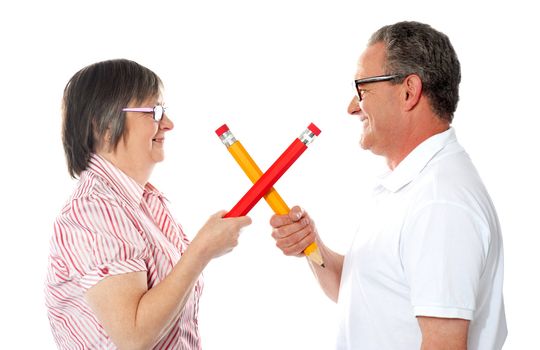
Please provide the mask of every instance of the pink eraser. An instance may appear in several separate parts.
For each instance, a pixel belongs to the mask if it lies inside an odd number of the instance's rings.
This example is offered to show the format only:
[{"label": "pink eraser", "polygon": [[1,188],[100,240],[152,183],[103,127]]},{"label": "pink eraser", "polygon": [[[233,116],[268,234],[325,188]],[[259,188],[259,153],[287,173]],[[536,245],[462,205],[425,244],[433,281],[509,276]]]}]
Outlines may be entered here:
[{"label": "pink eraser", "polygon": [[308,129],[312,132],[317,136],[321,133],[321,131],[315,124],[311,123],[308,127]]},{"label": "pink eraser", "polygon": [[225,124],[222,125],[222,126],[217,129],[215,130],[217,131],[215,131],[218,136],[220,136],[226,132],[230,130],[229,129],[227,125]]}]

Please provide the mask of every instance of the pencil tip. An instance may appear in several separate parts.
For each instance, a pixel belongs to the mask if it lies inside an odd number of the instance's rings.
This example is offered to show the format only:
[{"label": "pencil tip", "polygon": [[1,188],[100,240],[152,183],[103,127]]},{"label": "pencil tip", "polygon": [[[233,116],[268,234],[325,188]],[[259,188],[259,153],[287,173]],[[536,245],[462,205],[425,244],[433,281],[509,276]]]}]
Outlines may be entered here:
[{"label": "pencil tip", "polygon": [[323,262],[321,265],[322,268],[325,268],[325,264]]}]

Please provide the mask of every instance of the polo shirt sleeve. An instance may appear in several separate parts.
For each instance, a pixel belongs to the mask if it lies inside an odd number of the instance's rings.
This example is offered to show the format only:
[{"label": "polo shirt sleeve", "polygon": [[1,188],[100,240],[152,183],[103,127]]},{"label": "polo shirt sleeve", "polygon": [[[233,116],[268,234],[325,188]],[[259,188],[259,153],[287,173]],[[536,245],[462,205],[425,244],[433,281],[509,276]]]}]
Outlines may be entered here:
[{"label": "polo shirt sleeve", "polygon": [[411,214],[405,223],[400,246],[400,253],[404,271],[410,287],[411,301],[415,315],[446,318],[458,318],[472,320],[476,304],[476,298],[489,247],[489,232],[487,224],[470,208],[462,204],[443,201],[432,201]]},{"label": "polo shirt sleeve", "polygon": [[57,244],[62,245],[58,248],[74,279],[79,279],[80,286],[84,289],[89,289],[107,276],[147,270],[145,260],[148,256],[147,245],[142,231],[123,205],[113,199],[93,195],[72,200],[70,209],[56,222],[55,233]]}]

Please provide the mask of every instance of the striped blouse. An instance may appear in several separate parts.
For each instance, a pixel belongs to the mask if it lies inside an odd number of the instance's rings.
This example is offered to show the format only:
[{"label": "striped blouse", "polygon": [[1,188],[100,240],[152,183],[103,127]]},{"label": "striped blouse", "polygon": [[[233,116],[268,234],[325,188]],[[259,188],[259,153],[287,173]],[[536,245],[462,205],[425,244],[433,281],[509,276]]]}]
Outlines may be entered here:
[{"label": "striped blouse", "polygon": [[[112,349],[116,348],[84,298],[85,292],[107,276],[146,270],[149,289],[155,286],[168,275],[183,253],[189,243],[180,226],[172,217],[166,205],[164,196],[148,183],[144,188],[102,157],[93,154],[87,169],[81,173],[80,180],[73,194],[55,221],[53,234],[50,243],[50,252],[45,290],[47,311],[54,338],[60,349]],[[164,329],[154,349],[201,349],[198,327],[198,304],[203,281],[199,279],[183,309]]]}]

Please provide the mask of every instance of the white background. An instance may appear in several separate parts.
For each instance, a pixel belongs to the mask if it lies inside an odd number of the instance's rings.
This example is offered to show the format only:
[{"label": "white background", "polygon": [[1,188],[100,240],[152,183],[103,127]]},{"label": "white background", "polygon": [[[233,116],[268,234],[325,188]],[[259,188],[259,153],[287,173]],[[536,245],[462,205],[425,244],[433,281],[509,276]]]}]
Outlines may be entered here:
[{"label": "white background", "polygon": [[[537,11],[525,1],[484,2],[388,1],[178,1],[91,1],[2,1],[0,26],[1,200],[0,349],[54,349],[44,306],[43,287],[52,222],[75,184],[67,175],[60,138],[60,100],[65,83],[78,69],[97,61],[113,58],[130,58],[154,70],[165,81],[165,97],[176,128],[167,136],[167,161],[157,166],[151,181],[169,196],[173,211],[191,238],[210,214],[221,209],[230,209],[249,187],[249,182],[213,132],[225,121],[264,170],[312,121],[322,129],[321,135],[275,186],[289,204],[301,204],[312,214],[327,245],[344,253],[362,215],[373,176],[380,173],[383,162],[357,146],[362,124],[346,114],[356,62],[370,34],[381,26],[403,20],[425,21],[450,36],[462,64],[461,97],[454,123],[458,137],[475,162],[494,200],[503,229],[506,261],[505,296],[509,334],[505,349],[538,349],[539,283],[539,173],[536,165],[540,143],[538,135],[539,29]],[[206,287],[201,303],[200,324],[205,349],[332,349],[336,320],[335,307],[318,288],[303,259],[284,257],[274,246],[268,223],[271,211],[263,201],[249,213],[255,223],[244,230],[239,247],[232,253],[210,263],[205,273]]]}]

